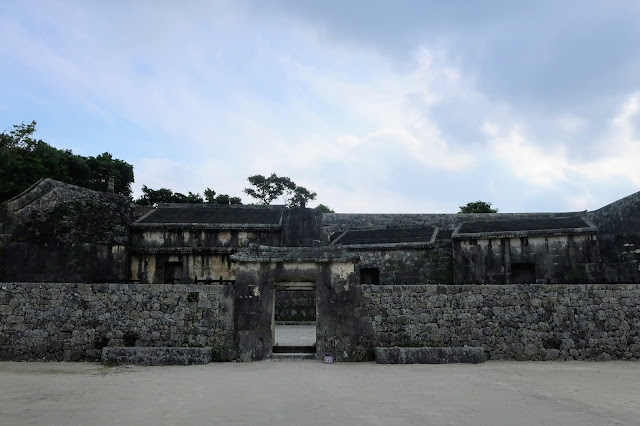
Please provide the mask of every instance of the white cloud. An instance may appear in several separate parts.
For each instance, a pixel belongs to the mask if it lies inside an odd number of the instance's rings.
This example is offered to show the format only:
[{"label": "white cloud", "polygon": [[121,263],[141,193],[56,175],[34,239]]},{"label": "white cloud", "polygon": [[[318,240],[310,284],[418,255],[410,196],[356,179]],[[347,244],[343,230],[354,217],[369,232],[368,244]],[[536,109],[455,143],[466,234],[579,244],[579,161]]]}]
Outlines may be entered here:
[{"label": "white cloud", "polygon": [[[520,191],[503,196],[521,207],[525,198],[556,190],[567,206],[581,208],[587,203],[597,203],[600,195],[587,189],[594,183],[620,187],[621,180],[640,187],[638,130],[640,93],[631,93],[614,116],[601,139],[592,132],[602,131],[580,111],[532,111],[525,104],[510,103],[480,90],[484,83],[475,81],[482,73],[469,65],[471,60],[430,40],[417,38],[404,54],[393,57],[372,43],[350,43],[307,20],[273,12],[267,20],[240,2],[194,2],[178,7],[168,3],[138,2],[122,15],[117,8],[65,3],[23,10],[23,20],[0,17],[0,35],[13,42],[0,45],[0,53],[24,77],[25,97],[52,97],[51,105],[66,102],[110,125],[123,121],[141,131],[135,138],[145,143],[132,144],[127,134],[116,134],[112,144],[120,144],[135,167],[137,185],[200,192],[206,187],[240,196],[248,175],[257,173],[286,175],[319,193],[319,201],[342,211],[442,211],[470,200],[457,198],[489,188],[492,194],[502,194],[506,183],[517,179]],[[584,156],[577,157],[571,141],[583,136],[590,149]],[[590,154],[600,146],[598,158]]]},{"label": "white cloud", "polygon": [[525,137],[521,128],[514,126],[505,131],[495,123],[485,122],[483,126],[483,131],[488,139],[488,143],[492,151],[492,155],[511,171],[515,176],[532,185],[544,187],[550,187],[567,179],[566,172],[569,165],[565,147],[561,145],[556,147],[543,149]]},{"label": "white cloud", "polygon": [[628,96],[610,122],[608,131],[600,144],[599,158],[574,166],[574,169],[584,177],[595,181],[612,180],[623,178],[631,181],[636,188],[640,188],[640,169],[637,164],[640,157],[640,135],[636,132],[640,125],[640,92],[635,92]]}]

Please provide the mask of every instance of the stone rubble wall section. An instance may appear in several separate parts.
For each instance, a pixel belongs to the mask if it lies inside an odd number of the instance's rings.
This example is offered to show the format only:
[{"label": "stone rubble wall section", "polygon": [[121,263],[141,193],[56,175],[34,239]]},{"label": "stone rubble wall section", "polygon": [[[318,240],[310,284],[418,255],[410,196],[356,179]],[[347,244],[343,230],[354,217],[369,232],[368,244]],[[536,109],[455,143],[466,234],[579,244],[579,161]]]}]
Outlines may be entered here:
[{"label": "stone rubble wall section", "polygon": [[108,366],[125,365],[146,365],[150,366],[155,365],[204,365],[209,363],[212,358],[212,351],[211,347],[199,348],[165,347],[104,347],[102,350],[101,363]]},{"label": "stone rubble wall section", "polygon": [[361,285],[362,290],[361,305],[355,309],[359,319],[359,347],[361,352],[372,354],[375,347],[418,347],[422,346],[441,347],[483,347],[489,360],[640,360],[640,284],[580,284],[576,285],[451,285],[412,285],[390,286]]},{"label": "stone rubble wall section", "polygon": [[383,285],[415,285],[435,283],[442,284],[453,284],[454,276],[451,245],[439,243],[432,247],[421,249],[369,250],[356,252],[360,257],[359,268],[376,268],[379,272],[379,283]]},{"label": "stone rubble wall section", "polygon": [[451,347],[445,348],[423,347],[375,347],[375,361],[379,364],[437,364],[460,363],[469,363],[476,364],[485,362],[485,355],[483,347]]},{"label": "stone rubble wall section", "polygon": [[232,286],[113,284],[25,283],[1,283],[0,288],[0,360],[33,360],[96,361],[100,360],[102,348],[107,346],[124,347],[212,347],[214,359],[222,360],[233,359],[234,309],[233,290]]},{"label": "stone rubble wall section", "polygon": [[[544,285],[358,285],[355,296],[339,303],[348,303],[355,323],[341,326],[354,336],[354,359],[373,359],[375,347],[483,347],[488,359],[541,360],[640,360],[640,284],[554,284]],[[212,347],[212,360],[231,360],[240,357],[234,338],[236,321],[246,314],[234,318],[235,294],[233,285],[64,284],[60,283],[0,283],[0,360],[39,360],[98,361],[103,347]]]},{"label": "stone rubble wall section", "polygon": [[291,291],[276,291],[275,310],[275,321],[290,321],[307,322],[316,320],[316,291],[293,290]]}]

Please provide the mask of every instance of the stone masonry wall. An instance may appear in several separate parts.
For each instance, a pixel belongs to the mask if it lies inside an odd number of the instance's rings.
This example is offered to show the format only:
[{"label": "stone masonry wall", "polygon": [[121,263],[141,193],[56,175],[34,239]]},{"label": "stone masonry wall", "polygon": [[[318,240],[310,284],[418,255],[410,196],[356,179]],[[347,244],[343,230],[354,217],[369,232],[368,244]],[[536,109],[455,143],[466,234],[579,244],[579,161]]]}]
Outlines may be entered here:
[{"label": "stone masonry wall", "polygon": [[316,291],[293,290],[281,291],[276,290],[275,295],[275,321],[316,321]]},{"label": "stone masonry wall", "polygon": [[412,285],[430,283],[453,284],[454,278],[451,241],[437,242],[435,246],[423,248],[411,248],[388,250],[349,250],[360,256],[359,268],[375,268],[379,270],[379,283],[383,285]]},{"label": "stone masonry wall", "polygon": [[118,245],[83,243],[68,244],[11,242],[4,245],[4,269],[0,275],[0,279],[9,282],[44,282],[105,283],[126,282],[130,280],[128,251],[125,245]]},{"label": "stone masonry wall", "polygon": [[553,283],[602,283],[602,275],[599,263],[599,247],[597,238],[593,235],[548,235],[538,236],[487,239],[457,239],[453,241],[455,278],[456,283],[504,284],[513,284],[511,272],[513,263],[531,263],[535,265],[535,277],[538,282]]},{"label": "stone masonry wall", "polygon": [[615,359],[640,360],[640,284],[582,284],[577,285],[422,285],[392,286],[360,285],[362,292],[356,314],[359,318],[357,325],[360,335],[358,343],[359,359],[371,359],[375,346],[428,346],[443,347],[484,346],[488,359],[531,360],[606,360]]},{"label": "stone masonry wall", "polygon": [[232,286],[114,284],[2,283],[0,287],[0,360],[35,360],[96,361],[100,359],[101,349],[106,346],[128,346],[213,347],[214,359],[227,360],[233,358],[234,320],[233,290]]}]

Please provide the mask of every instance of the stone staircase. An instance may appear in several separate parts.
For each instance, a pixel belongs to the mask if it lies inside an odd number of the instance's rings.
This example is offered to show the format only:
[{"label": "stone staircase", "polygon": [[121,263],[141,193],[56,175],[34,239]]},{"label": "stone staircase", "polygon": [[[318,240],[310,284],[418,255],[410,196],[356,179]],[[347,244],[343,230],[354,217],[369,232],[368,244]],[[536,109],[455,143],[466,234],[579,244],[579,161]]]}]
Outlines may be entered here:
[{"label": "stone staircase", "polygon": [[292,361],[313,360],[317,359],[316,354],[316,345],[308,346],[283,346],[275,345],[273,348],[273,352],[270,358],[274,361]]},{"label": "stone staircase", "polygon": [[316,360],[316,354],[306,353],[275,353],[271,355],[271,361],[303,361]]}]

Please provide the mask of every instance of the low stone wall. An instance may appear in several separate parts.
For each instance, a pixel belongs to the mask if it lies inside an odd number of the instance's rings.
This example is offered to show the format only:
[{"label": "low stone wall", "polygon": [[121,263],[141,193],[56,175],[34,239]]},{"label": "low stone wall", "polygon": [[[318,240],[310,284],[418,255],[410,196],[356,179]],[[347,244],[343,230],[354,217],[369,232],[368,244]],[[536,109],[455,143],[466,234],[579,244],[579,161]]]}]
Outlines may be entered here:
[{"label": "low stone wall", "polygon": [[316,291],[291,290],[285,291],[276,291],[275,310],[275,321],[290,321],[303,322],[316,320]]},{"label": "low stone wall", "polygon": [[204,365],[209,363],[212,358],[212,349],[208,347],[202,348],[166,347],[103,347],[102,352],[101,360],[104,365],[112,366],[132,364],[137,365]]},{"label": "low stone wall", "polygon": [[484,347],[488,359],[541,360],[606,360],[615,359],[640,360],[640,284],[581,284],[577,285],[409,285],[403,286],[361,285],[362,295],[355,311],[359,319],[356,327],[358,359],[372,359],[375,347],[409,346],[458,347]]},{"label": "low stone wall", "polygon": [[451,348],[415,347],[375,347],[375,361],[379,364],[437,364],[460,363],[470,363],[475,364],[480,363],[484,363],[485,359],[484,349],[480,347],[457,347]]},{"label": "low stone wall", "polygon": [[[585,360],[640,359],[640,284],[522,285],[360,285],[351,283],[349,296],[317,294],[320,307],[324,296],[327,307],[319,310],[319,324],[324,324],[319,341],[326,348],[339,344],[346,360],[373,360],[375,347],[483,347],[487,359],[541,360],[574,359]],[[247,359],[247,346],[263,344],[254,328],[240,329],[249,326],[245,319],[259,316],[258,332],[270,333],[270,308],[261,312],[260,306],[272,306],[272,299],[261,301],[251,292],[251,298],[237,293],[235,285],[186,285],[29,283],[0,283],[0,360],[43,360],[98,361],[103,347],[212,347],[212,360]]]},{"label": "low stone wall", "polygon": [[232,286],[214,285],[75,284],[61,283],[1,283],[0,288],[0,360],[32,360],[99,361],[103,347],[109,346],[122,347],[212,347],[214,361],[234,359],[234,302]]}]

